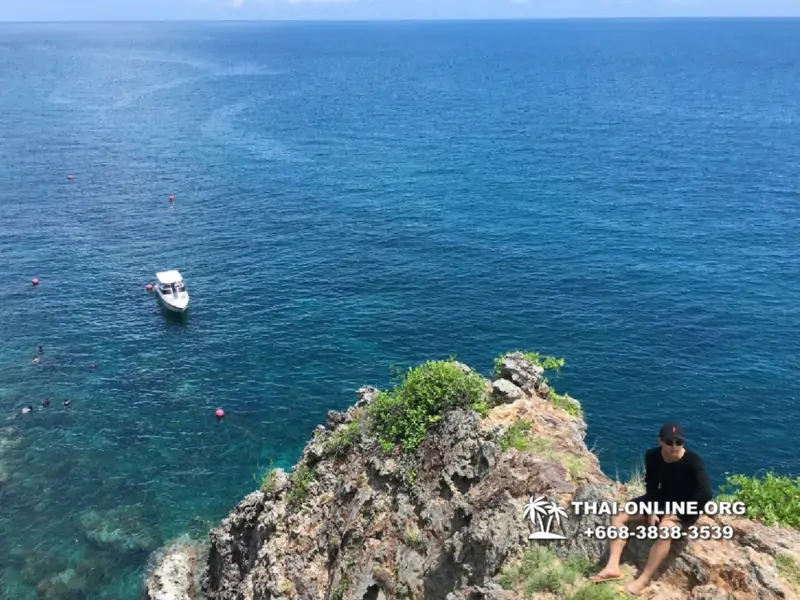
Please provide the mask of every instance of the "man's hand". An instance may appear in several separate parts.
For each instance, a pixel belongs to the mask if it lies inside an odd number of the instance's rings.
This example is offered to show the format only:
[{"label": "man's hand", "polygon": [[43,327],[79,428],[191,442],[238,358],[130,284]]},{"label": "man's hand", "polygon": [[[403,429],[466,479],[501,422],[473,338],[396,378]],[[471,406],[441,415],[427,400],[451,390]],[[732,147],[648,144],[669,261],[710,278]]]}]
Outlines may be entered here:
[{"label": "man's hand", "polygon": [[658,524],[659,519],[658,515],[648,515],[648,521],[647,521],[649,526],[654,526]]}]

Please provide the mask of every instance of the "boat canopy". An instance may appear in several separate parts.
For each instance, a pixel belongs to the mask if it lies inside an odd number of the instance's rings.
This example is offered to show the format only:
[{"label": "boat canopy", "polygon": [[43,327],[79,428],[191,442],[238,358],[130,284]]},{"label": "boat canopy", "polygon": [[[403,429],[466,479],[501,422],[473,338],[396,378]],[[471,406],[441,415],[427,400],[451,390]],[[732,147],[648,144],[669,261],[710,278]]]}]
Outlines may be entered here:
[{"label": "boat canopy", "polygon": [[170,270],[156,273],[159,283],[169,285],[182,282],[182,277],[177,270]]}]

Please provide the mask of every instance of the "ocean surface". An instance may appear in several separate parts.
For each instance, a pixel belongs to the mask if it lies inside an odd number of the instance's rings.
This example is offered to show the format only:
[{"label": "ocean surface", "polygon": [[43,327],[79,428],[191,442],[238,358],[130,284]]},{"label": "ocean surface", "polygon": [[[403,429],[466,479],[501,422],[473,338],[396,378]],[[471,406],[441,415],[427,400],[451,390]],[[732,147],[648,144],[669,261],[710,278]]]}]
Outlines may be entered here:
[{"label": "ocean surface", "polygon": [[[468,23],[0,24],[0,582],[2,599],[137,600],[149,552],[183,533],[203,537],[257,482],[269,465],[290,467],[328,410],[348,407],[360,385],[388,386],[393,365],[404,367],[453,355],[488,375],[494,356],[519,347],[564,357],[567,363],[555,386],[581,400],[589,422],[588,438],[610,476],[629,474],[666,419],[678,419],[719,486],[726,472],[800,472],[797,438],[800,409],[800,21],[628,21]],[[165,314],[145,287],[157,271],[175,268],[184,274],[193,301],[185,319]],[[227,411],[221,424],[213,416],[217,406]],[[29,403],[34,412],[14,418]]]}]

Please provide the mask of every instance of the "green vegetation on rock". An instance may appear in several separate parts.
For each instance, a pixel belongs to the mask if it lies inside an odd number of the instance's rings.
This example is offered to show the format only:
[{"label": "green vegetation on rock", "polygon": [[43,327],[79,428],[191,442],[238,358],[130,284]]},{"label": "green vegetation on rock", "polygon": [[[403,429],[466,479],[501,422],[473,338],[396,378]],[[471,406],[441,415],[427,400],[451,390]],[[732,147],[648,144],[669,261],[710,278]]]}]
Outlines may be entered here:
[{"label": "green vegetation on rock", "polygon": [[540,455],[565,467],[573,480],[578,479],[583,471],[584,465],[582,458],[565,453],[555,451],[555,441],[551,438],[545,436],[531,435],[531,423],[526,420],[518,420],[513,424],[502,434],[499,444],[502,451],[512,448],[522,452],[530,452]]},{"label": "green vegetation on rock", "polygon": [[565,363],[564,359],[541,354],[536,352],[518,350],[506,353],[494,359],[494,366],[493,377],[498,378],[502,376],[502,370],[501,363],[504,357],[513,353],[518,353],[533,364],[540,367],[546,371],[551,370],[557,373]]},{"label": "green vegetation on rock", "polygon": [[556,407],[564,411],[573,416],[581,416],[581,407],[579,402],[567,394],[560,394],[556,392],[547,376],[547,372],[552,372],[557,375],[565,363],[565,359],[528,351],[517,350],[513,352],[509,352],[495,358],[492,376],[496,379],[502,377],[503,373],[502,360],[510,354],[518,353],[533,364],[543,369],[544,375],[542,382],[548,386],[547,398]]},{"label": "green vegetation on rock", "polygon": [[[559,559],[552,550],[541,546],[536,546],[526,550],[520,559],[515,564],[506,566],[501,574],[499,582],[502,587],[507,590],[515,590],[526,598],[534,598],[539,593],[548,593],[572,600],[576,595],[571,593],[572,589],[580,579],[589,575],[593,569],[592,563],[585,559],[577,557],[564,560]],[[614,598],[618,596],[586,596],[585,600],[605,598]],[[579,589],[578,594],[583,593]]]},{"label": "green vegetation on rock", "polygon": [[790,556],[786,554],[777,554],[775,557],[775,561],[779,572],[783,577],[795,590],[800,591],[800,565]]},{"label": "green vegetation on rock", "polygon": [[747,517],[771,525],[778,524],[793,528],[800,529],[800,477],[792,478],[785,476],[779,476],[772,472],[768,472],[763,478],[741,475],[732,475],[727,477],[726,483],[721,486],[718,500],[737,501],[744,503]]},{"label": "green vegetation on rock", "polygon": [[331,596],[331,600],[344,600],[346,594],[349,588],[349,581],[347,573],[342,573],[341,577],[338,583]]},{"label": "green vegetation on rock", "polygon": [[260,490],[266,495],[274,492],[277,479],[278,469],[274,468],[270,469],[264,473],[261,483]]},{"label": "green vegetation on rock", "polygon": [[367,411],[371,419],[371,429],[383,449],[389,452],[398,446],[406,453],[413,452],[423,441],[429,429],[439,422],[446,411],[457,408],[480,409],[485,406],[486,387],[484,379],[475,372],[465,372],[459,364],[451,359],[443,361],[430,361],[410,369],[400,376],[398,384],[390,391],[379,391]]},{"label": "green vegetation on rock", "polygon": [[505,451],[511,448],[521,451],[527,451],[530,447],[530,440],[529,436],[531,427],[531,423],[526,420],[516,420],[502,435],[499,442],[501,450]]},{"label": "green vegetation on rock", "polygon": [[564,411],[573,416],[579,416],[581,413],[581,408],[578,401],[567,394],[558,394],[553,388],[549,388],[548,398],[554,406]]},{"label": "green vegetation on rock", "polygon": [[360,423],[358,419],[354,419],[336,430],[333,433],[326,441],[324,445],[325,451],[338,455],[343,453],[356,443],[358,442],[360,435]]},{"label": "green vegetation on rock", "polygon": [[576,591],[568,597],[568,600],[620,600],[626,597],[613,587],[601,584],[589,583]]},{"label": "green vegetation on rock", "polygon": [[291,482],[291,486],[287,496],[287,501],[290,506],[296,507],[302,504],[308,496],[309,488],[312,483],[316,480],[316,474],[314,470],[306,465],[300,465],[292,474],[290,478]]}]

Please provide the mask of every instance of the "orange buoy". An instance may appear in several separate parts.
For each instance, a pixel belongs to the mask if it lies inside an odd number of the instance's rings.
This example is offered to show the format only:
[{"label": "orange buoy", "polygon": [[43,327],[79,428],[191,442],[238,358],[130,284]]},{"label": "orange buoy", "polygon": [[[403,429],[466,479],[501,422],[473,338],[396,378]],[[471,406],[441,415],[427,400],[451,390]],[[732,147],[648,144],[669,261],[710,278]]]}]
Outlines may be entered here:
[{"label": "orange buoy", "polygon": [[151,292],[153,289],[153,285],[149,283],[146,286],[146,291]]},{"label": "orange buoy", "polygon": [[33,286],[37,286],[39,284],[39,280],[37,278],[33,278],[32,281]]}]

